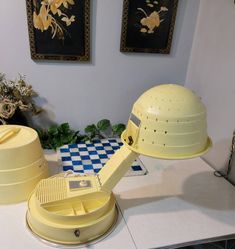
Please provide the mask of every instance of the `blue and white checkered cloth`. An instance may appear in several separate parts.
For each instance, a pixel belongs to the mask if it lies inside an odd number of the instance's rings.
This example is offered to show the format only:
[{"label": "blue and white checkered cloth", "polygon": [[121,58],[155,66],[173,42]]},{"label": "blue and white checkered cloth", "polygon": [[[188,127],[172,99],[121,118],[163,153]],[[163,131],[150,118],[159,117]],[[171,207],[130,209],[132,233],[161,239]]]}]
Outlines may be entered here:
[{"label": "blue and white checkered cloth", "polygon": [[[81,142],[77,144],[71,144],[65,145],[59,148],[58,152],[58,156],[64,171],[71,170],[75,172],[85,174],[91,174],[98,173],[99,171],[105,164],[108,160],[123,144],[120,139],[112,138],[114,139],[106,139],[96,140],[92,142]],[[132,165],[126,175],[128,176],[143,175],[147,173],[147,170],[139,159],[136,159]]]}]

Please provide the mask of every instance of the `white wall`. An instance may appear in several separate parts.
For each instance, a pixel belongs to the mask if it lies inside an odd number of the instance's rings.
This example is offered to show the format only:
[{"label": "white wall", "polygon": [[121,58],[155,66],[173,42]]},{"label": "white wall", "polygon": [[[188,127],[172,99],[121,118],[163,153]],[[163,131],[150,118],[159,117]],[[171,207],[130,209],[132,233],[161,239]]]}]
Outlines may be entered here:
[{"label": "white wall", "polygon": [[[231,141],[232,133],[235,128],[235,5],[232,0],[209,0],[200,2],[198,20],[186,81],[186,85],[195,90],[201,96],[203,101],[207,107],[208,113],[208,125],[209,133],[213,139],[214,145],[213,149],[206,155],[205,159],[218,169],[226,166],[229,149]],[[233,178],[235,182],[235,164]]]},{"label": "white wall", "polygon": [[40,102],[47,111],[50,118],[58,123],[68,121],[76,129],[103,118],[107,118],[114,122],[126,122],[133,102],[144,90],[158,83],[184,83],[186,75],[187,68],[198,10],[199,0],[180,0],[171,55],[143,54],[123,54],[119,52],[119,46],[121,25],[122,1],[98,0],[92,0],[92,60],[91,64],[77,63],[70,63],[34,62],[30,58],[25,1],[4,1],[0,9],[0,25],[1,29],[0,50],[0,71],[5,72],[8,78],[14,78],[18,72],[26,75],[28,81],[43,99]]}]

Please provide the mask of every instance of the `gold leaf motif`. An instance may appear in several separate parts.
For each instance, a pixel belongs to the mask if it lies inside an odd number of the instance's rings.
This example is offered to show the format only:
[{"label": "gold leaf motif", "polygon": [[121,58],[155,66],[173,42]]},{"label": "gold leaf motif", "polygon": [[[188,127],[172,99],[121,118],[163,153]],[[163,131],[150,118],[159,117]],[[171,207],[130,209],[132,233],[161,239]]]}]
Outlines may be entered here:
[{"label": "gold leaf motif", "polygon": [[36,29],[40,29],[42,33],[43,31],[48,29],[52,22],[52,18],[51,15],[48,15],[46,8],[43,4],[40,9],[40,11],[38,15],[37,15],[35,11],[33,14],[33,18],[34,26]]},{"label": "gold leaf motif", "polygon": [[74,3],[75,5],[74,0],[67,0],[67,1],[70,5],[74,5]]},{"label": "gold leaf motif", "polygon": [[65,1],[63,1],[63,6],[66,8],[68,8],[68,3]]},{"label": "gold leaf motif", "polygon": [[147,32],[147,29],[145,28],[141,28],[140,32],[145,33]]},{"label": "gold leaf motif", "polygon": [[75,16],[73,14],[70,18],[67,17],[63,17],[61,20],[65,22],[67,26],[70,26],[72,22],[76,21],[75,20]]},{"label": "gold leaf motif", "polygon": [[161,11],[168,11],[168,8],[167,8],[163,6],[161,7]]},{"label": "gold leaf motif", "polygon": [[138,8],[136,9],[140,11],[146,16],[141,19],[140,18],[141,29],[140,27],[140,32],[143,33],[153,34],[161,24],[161,23],[165,20],[160,18],[161,12],[169,11],[168,10],[168,8],[164,6],[161,6],[160,9],[156,6],[153,5],[152,3],[156,4],[158,4],[158,1],[154,1],[151,3],[150,0],[146,0],[146,6],[149,7],[153,8],[153,6],[156,10],[156,8],[160,11],[155,10],[148,14],[147,13],[144,9],[140,8]]},{"label": "gold leaf motif", "polygon": [[60,9],[57,9],[57,13],[60,17],[62,13]]},{"label": "gold leaf motif", "polygon": [[[75,16],[73,15],[72,14],[70,18],[66,13],[66,9],[68,9],[69,5],[73,5],[75,4],[74,0],[43,0],[39,3],[41,4],[39,12],[39,14],[38,15],[35,9],[33,12],[33,20],[34,28],[40,30],[42,33],[50,28],[51,33],[52,35],[52,39],[56,37],[56,35],[58,39],[64,39],[64,34],[65,28],[61,26],[61,24],[58,19],[61,18],[60,20],[66,23],[66,26],[70,26],[74,21],[75,23]],[[36,9],[36,6],[33,7]],[[62,9],[60,8],[63,7]]]}]

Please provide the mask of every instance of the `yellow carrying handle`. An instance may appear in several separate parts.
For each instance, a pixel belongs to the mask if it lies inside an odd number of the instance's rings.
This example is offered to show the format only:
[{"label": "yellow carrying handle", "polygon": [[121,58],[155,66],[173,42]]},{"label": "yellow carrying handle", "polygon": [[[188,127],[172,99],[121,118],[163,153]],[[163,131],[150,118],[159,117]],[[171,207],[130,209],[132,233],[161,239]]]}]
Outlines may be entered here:
[{"label": "yellow carrying handle", "polygon": [[125,174],[135,159],[137,158],[138,154],[129,149],[127,146],[123,145],[109,160],[105,165],[100,171],[98,175],[101,185],[101,190],[111,192],[112,190],[115,186]]},{"label": "yellow carrying handle", "polygon": [[20,128],[14,127],[10,128],[8,128],[4,130],[0,133],[0,143],[3,143],[4,142],[13,136],[17,134],[20,130]]}]

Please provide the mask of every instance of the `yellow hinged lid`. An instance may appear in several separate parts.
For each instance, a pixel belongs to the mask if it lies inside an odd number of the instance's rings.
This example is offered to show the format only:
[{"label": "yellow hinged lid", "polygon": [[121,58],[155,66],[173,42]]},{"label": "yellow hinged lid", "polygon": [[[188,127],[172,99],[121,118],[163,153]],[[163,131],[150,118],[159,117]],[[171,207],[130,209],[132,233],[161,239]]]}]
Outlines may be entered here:
[{"label": "yellow hinged lid", "polygon": [[23,126],[13,125],[1,125],[0,128],[0,170],[7,170],[14,169],[27,166],[40,159],[43,155],[43,151],[36,131],[31,128]]},{"label": "yellow hinged lid", "polygon": [[37,138],[37,133],[32,129],[27,127],[15,125],[1,125],[0,128],[0,150],[3,149],[8,149],[23,146],[33,141]]}]

